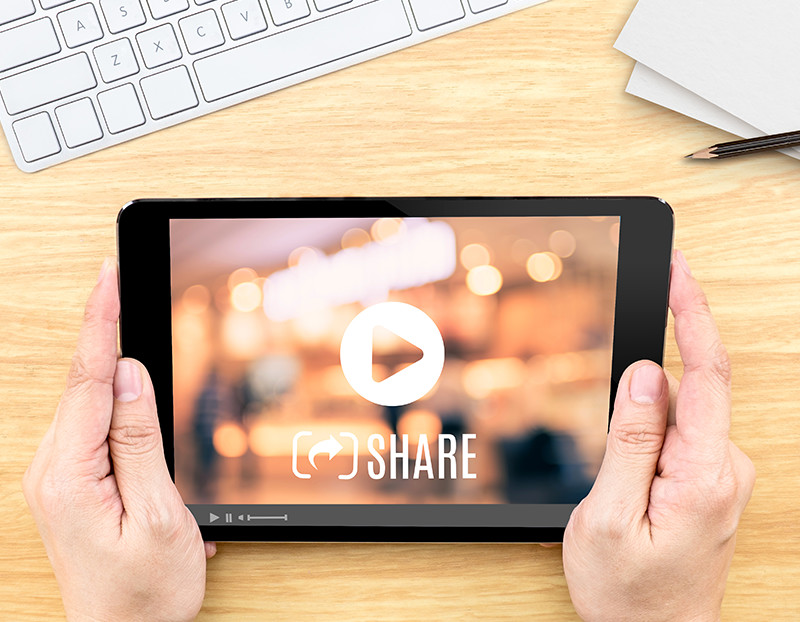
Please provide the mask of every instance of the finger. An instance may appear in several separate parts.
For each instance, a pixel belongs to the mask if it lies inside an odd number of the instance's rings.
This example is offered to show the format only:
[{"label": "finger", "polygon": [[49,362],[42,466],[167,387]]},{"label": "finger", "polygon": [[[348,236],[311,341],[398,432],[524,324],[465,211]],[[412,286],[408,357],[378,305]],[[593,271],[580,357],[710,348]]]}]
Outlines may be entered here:
[{"label": "finger", "polygon": [[729,356],[722,342],[706,298],[698,282],[692,277],[685,259],[680,251],[675,251],[671,274],[670,307],[674,316],[675,337],[684,367],[676,402],[676,425],[681,439],[700,449],[711,449],[721,454],[726,450],[730,423],[731,397],[731,372]]},{"label": "finger", "polygon": [[117,365],[113,383],[114,403],[108,439],[110,456],[123,504],[127,512],[134,515],[141,510],[148,514],[153,510],[174,509],[176,500],[181,501],[170,477],[164,454],[153,389],[148,373],[142,364],[131,359],[120,359]]},{"label": "finger", "polygon": [[667,426],[671,426],[676,424],[676,409],[677,397],[680,383],[671,372],[665,369],[665,374],[667,379],[669,391],[669,404]]},{"label": "finger", "polygon": [[108,433],[113,401],[112,385],[117,357],[117,321],[119,314],[119,300],[115,262],[109,258],[104,261],[99,279],[88,299],[76,349],[67,378],[66,389],[60,401],[55,419],[54,441],[60,458],[74,464],[74,458],[88,457],[104,443]]},{"label": "finger", "polygon": [[737,516],[743,512],[751,497],[754,488],[756,477],[756,473],[754,465],[749,457],[733,443],[729,443],[730,458],[736,475],[736,480],[738,484],[736,500]]},{"label": "finger", "polygon": [[216,555],[217,551],[217,547],[216,542],[204,542],[205,554],[207,559],[211,559]]},{"label": "finger", "polygon": [[36,503],[36,492],[39,487],[39,482],[51,459],[54,429],[54,422],[51,422],[43,438],[34,455],[33,459],[23,474],[22,489],[27,502],[33,508]]},{"label": "finger", "polygon": [[643,517],[648,508],[650,489],[654,477],[665,435],[668,406],[667,382],[662,368],[650,361],[640,361],[630,366],[622,376],[618,388],[607,441],[606,451],[600,471],[590,495],[595,501],[601,501],[601,508],[614,513],[615,519],[633,520]]},{"label": "finger", "polygon": [[46,462],[51,455],[54,442],[55,428],[55,418],[50,424],[44,435],[40,444],[35,453],[31,466],[40,465]]}]

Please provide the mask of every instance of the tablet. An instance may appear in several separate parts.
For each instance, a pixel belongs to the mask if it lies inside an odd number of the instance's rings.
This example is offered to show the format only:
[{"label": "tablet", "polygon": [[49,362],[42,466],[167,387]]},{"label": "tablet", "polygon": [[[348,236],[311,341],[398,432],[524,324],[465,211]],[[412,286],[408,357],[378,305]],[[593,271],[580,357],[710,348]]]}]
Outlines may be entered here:
[{"label": "tablet", "polygon": [[672,210],[655,198],[350,198],[326,199],[144,200],[128,204],[118,215],[122,354],[144,362],[153,379],[167,462],[178,489],[206,540],[289,541],[560,541],[572,510],[591,488],[603,456],[610,412],[619,378],[629,364],[642,358],[662,363],[673,227]]}]

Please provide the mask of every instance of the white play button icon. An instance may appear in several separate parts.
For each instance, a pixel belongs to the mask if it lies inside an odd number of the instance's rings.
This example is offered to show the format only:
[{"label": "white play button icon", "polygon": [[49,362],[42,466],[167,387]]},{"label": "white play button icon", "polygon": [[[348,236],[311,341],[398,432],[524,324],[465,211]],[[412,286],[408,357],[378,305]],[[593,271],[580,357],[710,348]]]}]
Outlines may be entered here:
[{"label": "white play button icon", "polygon": [[[368,307],[356,316],[347,328],[341,340],[340,357],[343,373],[354,390],[368,401],[385,406],[399,406],[408,404],[421,398],[433,388],[441,375],[444,362],[444,343],[438,328],[428,315],[412,305],[396,302],[385,302]],[[374,381],[372,369],[373,351],[373,332],[378,327],[387,330],[419,349],[423,355],[419,360],[379,382]]]}]

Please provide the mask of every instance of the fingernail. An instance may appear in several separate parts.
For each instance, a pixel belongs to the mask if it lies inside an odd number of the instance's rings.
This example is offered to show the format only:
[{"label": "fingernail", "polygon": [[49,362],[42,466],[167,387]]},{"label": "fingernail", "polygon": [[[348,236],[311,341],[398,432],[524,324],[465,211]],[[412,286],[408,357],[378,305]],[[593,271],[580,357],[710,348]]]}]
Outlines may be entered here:
[{"label": "fingernail", "polygon": [[106,257],[103,262],[100,273],[97,280],[97,283],[100,283],[103,279],[106,274],[107,274],[109,266],[109,259],[110,258]]},{"label": "fingernail", "polygon": [[140,371],[137,365],[128,361],[120,360],[117,364],[113,384],[113,389],[115,400],[122,402],[132,402],[139,398],[142,392],[142,380]]},{"label": "fingernail", "polygon": [[630,381],[629,390],[630,396],[633,401],[640,404],[654,404],[660,397],[662,392],[664,380],[664,374],[660,367],[653,364],[648,364],[637,368],[634,372]]},{"label": "fingernail", "polygon": [[692,274],[688,264],[684,255],[680,250],[676,250],[676,258],[679,265],[687,275],[691,276]]}]

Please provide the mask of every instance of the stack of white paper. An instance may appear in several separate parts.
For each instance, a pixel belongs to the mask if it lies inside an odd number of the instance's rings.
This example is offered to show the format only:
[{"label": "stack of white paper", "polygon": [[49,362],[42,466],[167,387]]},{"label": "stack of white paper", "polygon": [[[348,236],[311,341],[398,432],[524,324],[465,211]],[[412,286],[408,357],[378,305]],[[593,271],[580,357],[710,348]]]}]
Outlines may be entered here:
[{"label": "stack of white paper", "polygon": [[[797,61],[800,57],[800,38],[796,33],[800,20],[800,1],[791,0],[640,0],[614,46],[637,62],[627,88],[628,92],[739,136],[747,138],[768,134],[800,130],[800,73],[797,69]],[[800,160],[800,150],[791,149],[783,152]]]}]

